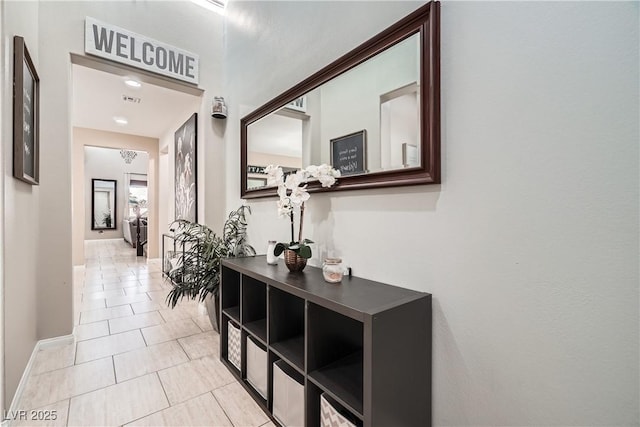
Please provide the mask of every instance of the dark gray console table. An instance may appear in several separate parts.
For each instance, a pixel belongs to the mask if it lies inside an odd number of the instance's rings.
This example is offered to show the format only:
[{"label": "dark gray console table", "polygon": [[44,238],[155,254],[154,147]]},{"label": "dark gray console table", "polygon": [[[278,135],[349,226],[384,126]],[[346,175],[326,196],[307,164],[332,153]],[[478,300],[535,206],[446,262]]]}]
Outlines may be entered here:
[{"label": "dark gray console table", "polygon": [[[344,277],[342,284],[331,284],[324,281],[320,269],[308,266],[303,273],[291,274],[281,260],[277,266],[268,265],[264,256],[223,259],[220,301],[221,307],[221,331],[220,350],[221,360],[241,382],[261,407],[272,414],[273,361],[283,360],[304,386],[306,427],[318,427],[320,423],[320,394],[325,393],[352,415],[356,425],[368,427],[431,426],[431,295],[355,277]],[[268,354],[268,391],[266,400],[246,382],[246,340],[248,335],[263,345]],[[242,368],[239,372],[228,360],[228,325],[230,321],[240,326],[242,337]]]}]

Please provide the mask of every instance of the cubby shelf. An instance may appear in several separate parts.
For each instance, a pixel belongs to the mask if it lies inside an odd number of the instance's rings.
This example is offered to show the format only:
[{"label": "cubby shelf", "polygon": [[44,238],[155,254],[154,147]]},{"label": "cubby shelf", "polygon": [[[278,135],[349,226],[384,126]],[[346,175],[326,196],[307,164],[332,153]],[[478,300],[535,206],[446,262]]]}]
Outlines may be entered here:
[{"label": "cubby shelf", "polygon": [[222,361],[250,392],[260,406],[268,413],[273,409],[273,363],[280,360],[289,365],[289,371],[305,388],[305,427],[320,427],[320,397],[323,392],[350,414],[357,426],[369,427],[385,425],[431,426],[431,295],[355,277],[347,277],[338,285],[325,283],[320,269],[308,266],[303,273],[293,274],[283,265],[267,265],[265,256],[223,259],[220,303],[223,314],[241,327],[244,347],[248,336],[255,337],[268,352],[267,381],[269,385],[266,399],[262,398],[246,381],[246,349],[242,347],[242,368],[239,372],[228,360],[228,327],[221,327],[220,353]]},{"label": "cubby shelf", "polygon": [[332,394],[359,417],[363,417],[363,353],[360,351],[351,354],[315,371],[309,373],[309,377],[314,383],[328,391]]},{"label": "cubby shelf", "polygon": [[277,342],[272,344],[271,347],[279,356],[295,367],[301,372],[304,372],[304,336],[301,335],[284,341]]},{"label": "cubby shelf", "polygon": [[238,323],[240,323],[240,311],[239,306],[235,306],[229,308],[223,309],[223,313]]},{"label": "cubby shelf", "polygon": [[267,339],[267,323],[266,319],[262,319],[244,324],[244,328],[251,334],[261,341],[266,345]]}]

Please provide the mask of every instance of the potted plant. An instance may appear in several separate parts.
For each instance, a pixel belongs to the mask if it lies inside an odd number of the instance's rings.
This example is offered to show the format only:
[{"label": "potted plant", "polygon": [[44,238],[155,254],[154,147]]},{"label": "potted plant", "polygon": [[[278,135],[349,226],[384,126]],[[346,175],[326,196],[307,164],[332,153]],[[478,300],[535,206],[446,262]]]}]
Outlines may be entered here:
[{"label": "potted plant", "polygon": [[[309,244],[314,242],[308,239],[302,239],[305,203],[310,197],[307,188],[307,182],[311,180],[318,180],[324,188],[328,188],[336,184],[336,178],[340,177],[340,172],[325,163],[319,166],[312,165],[285,176],[282,167],[271,165],[267,166],[265,171],[268,176],[268,185],[277,185],[277,193],[279,197],[277,204],[279,217],[290,219],[291,239],[289,243],[283,242],[277,243],[274,249],[274,255],[278,256],[284,252],[285,265],[292,272],[300,272],[305,268],[307,260],[313,255]],[[294,228],[294,212],[297,207],[300,217],[299,222],[298,239],[295,241]]]},{"label": "potted plant", "polygon": [[[255,252],[254,248],[246,242],[247,232],[246,214],[251,212],[249,206],[242,206],[236,210],[231,212],[224,224],[222,236],[218,236],[215,232],[205,225],[194,223],[184,220],[178,220],[171,224],[175,231],[174,238],[178,247],[184,248],[176,253],[177,257],[173,267],[167,274],[172,284],[172,288],[167,297],[167,304],[173,309],[182,298],[197,299],[201,302],[205,302],[214,329],[218,332],[219,306],[219,290],[221,267],[221,259],[227,257],[254,256]],[[206,298],[211,294],[214,299]]]},{"label": "potted plant", "polygon": [[103,215],[103,221],[102,221],[106,228],[111,228],[112,222],[111,213],[109,212],[104,214]]}]

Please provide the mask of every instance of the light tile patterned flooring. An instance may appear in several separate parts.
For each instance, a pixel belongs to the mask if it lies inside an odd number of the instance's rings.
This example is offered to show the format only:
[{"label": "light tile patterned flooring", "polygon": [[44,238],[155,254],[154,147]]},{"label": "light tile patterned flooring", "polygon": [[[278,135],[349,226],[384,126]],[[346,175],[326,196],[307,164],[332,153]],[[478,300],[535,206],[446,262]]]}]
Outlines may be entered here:
[{"label": "light tile patterned flooring", "polygon": [[85,241],[86,265],[74,271],[75,343],[40,350],[35,359],[31,374],[26,384],[19,407],[24,410],[37,409],[56,412],[56,420],[15,422],[11,425],[60,426],[115,426],[128,425],[151,426],[195,426],[276,427],[219,360],[219,335],[213,331],[204,307],[196,302],[184,300],[174,309],[167,308],[165,298],[171,286],[162,279],[160,262],[136,257],[133,249],[122,240]]}]

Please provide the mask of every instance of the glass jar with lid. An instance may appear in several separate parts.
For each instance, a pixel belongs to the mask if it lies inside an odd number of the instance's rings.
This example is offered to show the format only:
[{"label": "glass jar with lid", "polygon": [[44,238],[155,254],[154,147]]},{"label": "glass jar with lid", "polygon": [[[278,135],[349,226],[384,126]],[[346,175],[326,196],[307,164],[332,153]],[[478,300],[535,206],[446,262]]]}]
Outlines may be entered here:
[{"label": "glass jar with lid", "polygon": [[342,264],[342,260],[339,258],[328,258],[324,261],[322,269],[324,280],[330,283],[337,283],[341,282],[344,272],[344,268]]}]

